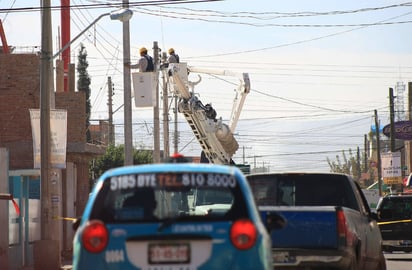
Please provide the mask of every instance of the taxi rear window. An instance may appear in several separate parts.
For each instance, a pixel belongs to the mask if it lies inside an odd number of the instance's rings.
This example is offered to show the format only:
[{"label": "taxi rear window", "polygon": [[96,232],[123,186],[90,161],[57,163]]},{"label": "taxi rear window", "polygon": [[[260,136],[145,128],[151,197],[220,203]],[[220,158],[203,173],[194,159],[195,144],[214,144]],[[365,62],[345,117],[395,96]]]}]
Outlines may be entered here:
[{"label": "taxi rear window", "polygon": [[116,223],[120,222],[139,222],[177,218],[192,220],[232,220],[249,216],[248,215],[245,199],[234,175],[210,173],[157,173],[121,175],[105,179],[104,183],[95,201],[90,218]]}]

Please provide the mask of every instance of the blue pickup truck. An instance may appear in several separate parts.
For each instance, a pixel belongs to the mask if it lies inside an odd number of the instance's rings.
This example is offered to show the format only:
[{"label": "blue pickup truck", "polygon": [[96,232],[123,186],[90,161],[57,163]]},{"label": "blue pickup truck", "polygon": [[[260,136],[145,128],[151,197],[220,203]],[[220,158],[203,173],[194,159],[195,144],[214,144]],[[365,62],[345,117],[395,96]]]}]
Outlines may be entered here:
[{"label": "blue pickup truck", "polygon": [[272,254],[275,269],[334,269],[357,270],[363,269],[386,270],[385,259],[381,247],[382,239],[376,220],[376,215],[371,212],[364,196],[358,184],[349,176],[343,174],[321,173],[264,173],[262,174],[252,174],[247,177],[263,220],[268,224],[268,214],[279,213],[286,218],[287,224],[281,229],[272,231]]}]

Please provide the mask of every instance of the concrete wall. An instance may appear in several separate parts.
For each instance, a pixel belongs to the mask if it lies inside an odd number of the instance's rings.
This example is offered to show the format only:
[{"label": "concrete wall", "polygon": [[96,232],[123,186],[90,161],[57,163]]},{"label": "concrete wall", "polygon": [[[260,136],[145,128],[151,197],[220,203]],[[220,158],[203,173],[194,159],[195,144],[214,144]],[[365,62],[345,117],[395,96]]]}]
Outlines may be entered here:
[{"label": "concrete wall", "polygon": [[[9,200],[0,200],[0,222],[1,226],[0,241],[0,269],[8,269],[8,258],[9,236]],[[8,182],[8,160],[9,158],[7,149],[3,148],[0,148],[0,193],[9,193]]]}]

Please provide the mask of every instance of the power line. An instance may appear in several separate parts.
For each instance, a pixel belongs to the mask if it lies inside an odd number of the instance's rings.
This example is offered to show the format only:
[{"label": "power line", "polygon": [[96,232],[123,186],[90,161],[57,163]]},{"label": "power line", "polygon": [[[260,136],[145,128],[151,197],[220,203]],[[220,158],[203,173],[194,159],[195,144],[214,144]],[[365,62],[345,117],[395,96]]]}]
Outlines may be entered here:
[{"label": "power line", "polygon": [[[198,3],[207,2],[211,2],[224,1],[222,0],[154,0],[150,1],[129,2],[129,7],[146,6],[168,5],[183,4]],[[49,9],[53,11],[54,10],[60,10],[64,8],[71,8],[86,9],[105,8],[122,7],[122,2],[118,3],[108,3],[86,4],[76,5],[64,6],[60,5],[56,6],[50,6]],[[0,13],[17,12],[25,12],[40,11],[44,8],[40,6],[31,6],[33,7],[10,8],[0,9]]]},{"label": "power line", "polygon": [[[214,10],[204,10],[185,8],[167,7],[163,7],[166,9],[183,10],[190,11],[190,13],[176,12],[169,12],[173,14],[184,15],[191,15],[216,17],[249,18],[261,20],[270,20],[282,18],[295,17],[309,17],[316,16],[335,15],[350,14],[389,9],[401,7],[407,7],[412,6],[412,2],[406,2],[404,3],[385,6],[367,8],[348,10],[339,10],[323,12],[310,11],[290,12],[277,12],[273,11],[257,12],[244,11],[234,12],[222,12]],[[274,16],[276,17],[257,17],[260,16],[268,16]]]},{"label": "power line", "polygon": [[349,24],[292,24],[270,23],[264,23],[266,24],[258,23],[254,23],[243,21],[218,20],[206,19],[196,17],[192,18],[188,17],[181,17],[164,14],[160,14],[157,12],[140,11],[143,9],[138,9],[140,13],[148,15],[166,17],[175,19],[190,20],[201,21],[211,23],[217,23],[232,24],[249,26],[256,27],[272,27],[295,28],[326,28],[349,27],[362,27],[379,26],[386,25],[403,24],[407,24],[412,23],[412,21],[406,21],[384,22],[365,23]]}]

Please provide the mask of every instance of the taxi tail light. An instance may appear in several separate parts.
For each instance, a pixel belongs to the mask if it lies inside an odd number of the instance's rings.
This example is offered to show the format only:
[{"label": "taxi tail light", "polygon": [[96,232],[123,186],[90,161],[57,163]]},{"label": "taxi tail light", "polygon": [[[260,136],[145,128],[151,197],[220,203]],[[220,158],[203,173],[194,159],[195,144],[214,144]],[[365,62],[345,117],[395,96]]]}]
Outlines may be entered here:
[{"label": "taxi tail light", "polygon": [[233,223],[230,230],[230,238],[232,243],[237,249],[244,250],[249,249],[253,247],[256,241],[257,237],[257,233],[256,228],[252,221],[245,219],[241,219],[243,220],[238,220]]},{"label": "taxi tail light", "polygon": [[82,237],[82,243],[85,249],[90,252],[93,253],[98,253],[104,250],[107,246],[109,237],[107,228],[106,227],[103,222],[102,222],[98,220],[92,220],[87,224],[83,230]]}]

